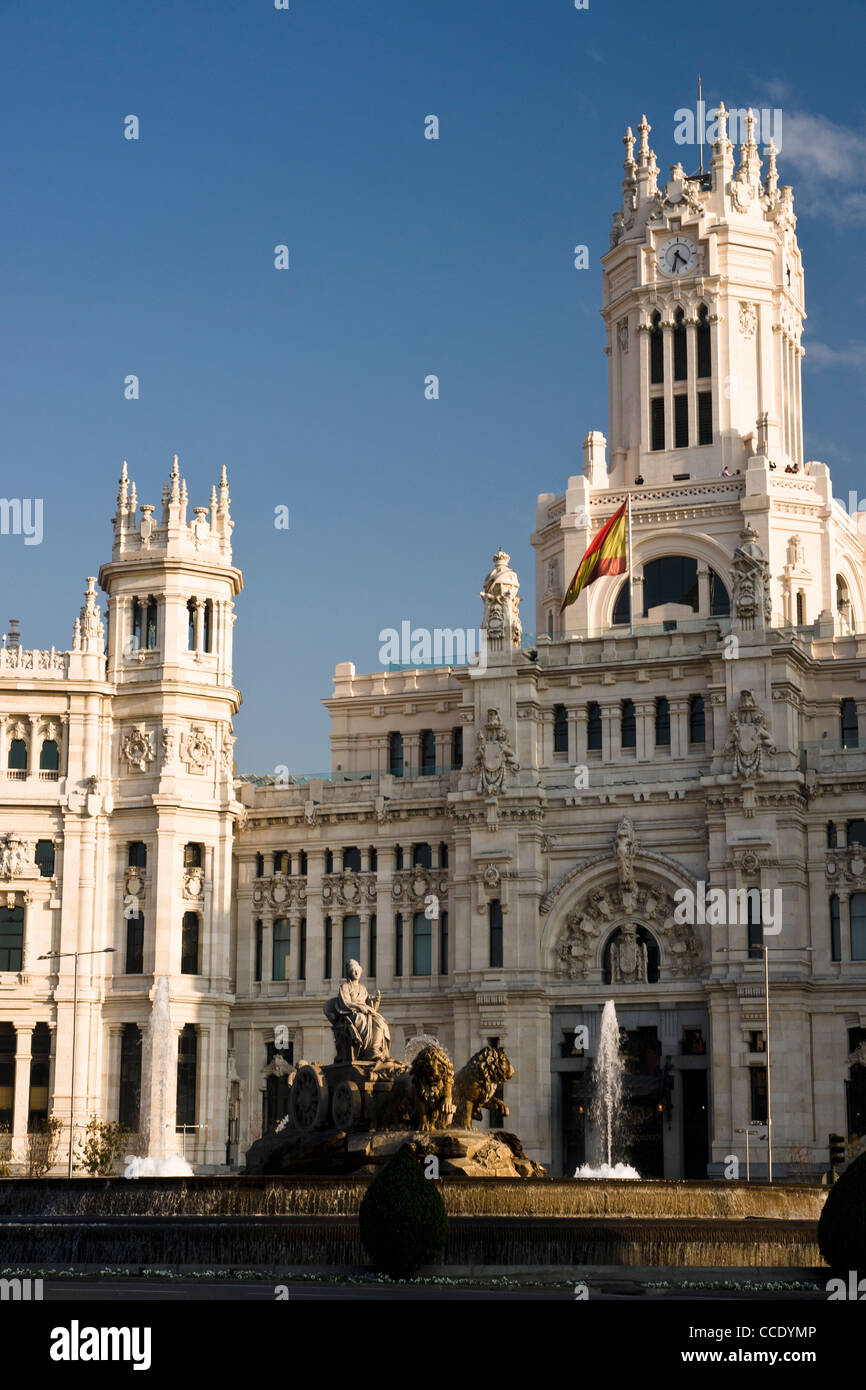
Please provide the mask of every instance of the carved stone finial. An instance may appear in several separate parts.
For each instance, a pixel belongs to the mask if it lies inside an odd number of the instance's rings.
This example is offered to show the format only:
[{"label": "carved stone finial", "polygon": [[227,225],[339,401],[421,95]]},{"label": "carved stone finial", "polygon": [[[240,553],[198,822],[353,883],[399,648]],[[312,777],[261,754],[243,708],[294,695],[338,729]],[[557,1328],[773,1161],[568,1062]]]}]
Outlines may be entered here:
[{"label": "carved stone finial", "polygon": [[522,626],[518,612],[520,601],[518,576],[509,566],[510,555],[500,549],[493,558],[494,566],[485,579],[480,595],[484,601],[482,628],[486,634],[487,640],[494,652],[507,642],[511,647],[519,648],[522,634]]}]

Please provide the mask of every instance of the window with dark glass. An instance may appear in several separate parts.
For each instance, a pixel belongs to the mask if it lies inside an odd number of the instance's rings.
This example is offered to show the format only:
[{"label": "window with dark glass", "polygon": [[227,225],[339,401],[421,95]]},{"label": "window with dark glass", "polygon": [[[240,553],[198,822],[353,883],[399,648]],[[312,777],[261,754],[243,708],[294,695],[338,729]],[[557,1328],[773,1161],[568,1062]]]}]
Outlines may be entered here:
[{"label": "window with dark glass", "polygon": [[44,839],[37,841],[35,849],[35,862],[42,877],[53,877],[55,870],[55,847],[52,840]]},{"label": "window with dark glass", "polygon": [[291,858],[289,853],[284,851],[275,851],[273,854],[273,861],[272,870],[274,874],[287,875],[291,873]]},{"label": "window with dark glass", "polygon": [[631,598],[629,585],[627,581],[621,587],[615,603],[612,620],[614,625],[630,624],[631,614]]},{"label": "window with dark glass", "polygon": [[621,705],[621,748],[630,749],[636,747],[636,722],[635,707],[632,700],[626,698]]},{"label": "window with dark glass", "polygon": [[11,1023],[0,1022],[0,1126],[7,1136],[11,1133],[13,1123],[14,1111],[16,1036],[15,1029]]},{"label": "window with dark glass", "polygon": [[195,650],[195,628],[196,600],[192,598],[187,602],[188,620],[188,630],[187,634],[188,644],[188,650],[192,651]]},{"label": "window with dark glass", "polygon": [[142,1032],[135,1023],[126,1023],[123,1028],[121,1039],[119,1082],[118,1122],[135,1134],[141,1129],[140,1115],[142,1065]]},{"label": "window with dark glass", "polygon": [[439,867],[444,869],[448,867],[449,861],[448,843],[442,842],[439,848]]},{"label": "window with dark glass", "polygon": [[375,978],[377,971],[377,918],[376,914],[372,914],[370,919],[369,932],[368,975],[371,978]]},{"label": "window with dark glass", "polygon": [[664,380],[664,346],[663,331],[661,327],[661,316],[659,312],[652,314],[650,337],[650,381],[652,385],[662,384]]},{"label": "window with dark glass", "polygon": [[705,709],[703,697],[699,696],[691,696],[689,703],[689,742],[695,744],[704,743],[706,738],[705,725]]},{"label": "window with dark glass", "polygon": [[663,451],[665,447],[665,406],[663,397],[656,397],[651,399],[650,405],[651,415],[651,451]]},{"label": "window with dark glass", "polygon": [[495,899],[489,903],[488,911],[489,923],[489,968],[503,968],[503,918],[501,900]]},{"label": "window with dark glass", "polygon": [[798,591],[796,595],[796,625],[801,626],[805,625],[805,599],[802,591]]},{"label": "window with dark glass", "polygon": [[325,919],[324,964],[324,978],[328,981],[332,975],[333,937],[332,918],[328,915]]},{"label": "window with dark glass", "polygon": [[670,746],[671,741],[670,718],[670,706],[667,697],[661,697],[656,700],[655,707],[655,746]]},{"label": "window with dark glass", "polygon": [[195,1026],[187,1023],[180,1034],[178,1050],[176,1122],[178,1129],[182,1126],[195,1126],[196,1120],[197,1036]]},{"label": "window with dark glass", "polygon": [[750,1124],[767,1124],[767,1105],[766,1066],[750,1066],[749,1070],[750,1082],[750,1103],[751,1111]]},{"label": "window with dark glass", "polygon": [[432,851],[429,843],[418,843],[413,846],[412,861],[413,867],[418,867],[429,869],[432,867]]},{"label": "window with dark glass", "polygon": [[712,397],[712,392],[697,392],[698,427],[698,445],[709,445],[713,444]]},{"label": "window with dark glass", "polygon": [[308,872],[308,858],[306,850],[301,850],[299,857],[299,874],[302,876],[306,876]]},{"label": "window with dark glass", "polygon": [[420,752],[421,762],[420,771],[422,776],[431,776],[435,774],[436,768],[436,753],[435,734],[433,730],[427,729],[421,731],[420,740]]},{"label": "window with dark glass", "polygon": [[261,920],[256,920],[255,925],[255,953],[254,980],[259,983],[262,979],[263,951],[263,924]]},{"label": "window with dark glass", "polygon": [[132,650],[136,651],[140,649],[142,645],[143,623],[143,612],[142,605],[137,597],[133,599],[132,609],[131,632],[131,642]]},{"label": "window with dark glass", "polygon": [[182,931],[181,974],[197,975],[199,971],[199,917],[197,913],[189,911],[183,914]]},{"label": "window with dark glass", "polygon": [[687,381],[687,336],[683,309],[677,309],[674,317],[673,340],[673,375],[675,381]]},{"label": "window with dark glass", "polygon": [[833,849],[837,848],[838,840],[836,823],[828,820],[826,829],[827,839],[827,848]]},{"label": "window with dark glass", "polygon": [[749,889],[746,896],[747,914],[747,938],[748,954],[750,958],[760,958],[763,953],[764,935],[761,914],[761,903],[759,889]]},{"label": "window with dark glass", "polygon": [[841,961],[841,923],[840,900],[837,894],[832,894],[829,901],[830,915],[831,960],[835,962]]},{"label": "window with dark glass", "polygon": [[145,843],[140,841],[137,841],[128,843],[128,866],[146,870],[147,864],[147,848]]},{"label": "window with dark glass", "polygon": [[449,949],[448,926],[448,911],[440,913],[440,968],[439,973],[444,976],[449,973]]},{"label": "window with dark glass", "polygon": [[8,760],[8,769],[16,771],[26,771],[27,767],[27,747],[26,740],[15,738],[10,741]]},{"label": "window with dark glass", "polygon": [[264,854],[258,853],[255,857],[255,874],[256,878],[262,878],[264,875]]},{"label": "window with dark glass", "polygon": [[697,360],[697,378],[705,378],[711,376],[711,344],[709,318],[707,307],[703,305],[699,308],[696,334]]},{"label": "window with dark glass", "polygon": [[451,742],[451,763],[453,770],[462,769],[463,765],[463,731],[462,727],[456,727],[452,729]]},{"label": "window with dark glass", "polygon": [[432,972],[432,921],[426,917],[424,911],[413,914],[413,976],[429,976]]},{"label": "window with dark glass", "polygon": [[354,960],[360,962],[361,940],[360,917],[356,915],[350,915],[343,918],[342,927],[342,975],[345,976],[349,961]]},{"label": "window with dark glass", "polygon": [[674,448],[688,448],[688,398],[686,394],[680,394],[673,397],[674,411]]},{"label": "window with dark glass", "polygon": [[568,722],[566,706],[557,703],[554,707],[554,753],[568,753]]},{"label": "window with dark glass", "polygon": [[24,906],[0,907],[0,972],[16,973],[22,969],[24,918]]},{"label": "window with dark glass", "polygon": [[325,874],[333,874],[334,870],[334,858],[333,851],[329,849],[326,849],[325,854]]},{"label": "window with dark glass", "polygon": [[395,914],[394,922],[395,938],[395,966],[394,971],[395,977],[402,977],[403,971],[403,919],[402,914]]},{"label": "window with dark glass", "polygon": [[343,869],[357,872],[361,872],[361,853],[359,847],[352,847],[344,848],[343,853]]},{"label": "window with dark glass", "polygon": [[404,858],[402,846],[399,845],[395,847],[395,870],[402,870],[404,866]]},{"label": "window with dark glass", "polygon": [[59,772],[59,750],[57,742],[52,739],[45,739],[41,745],[39,766],[41,771],[50,772]]},{"label": "window with dark glass", "polygon": [[602,721],[600,705],[596,702],[590,702],[587,711],[587,746],[589,751],[602,751]]},{"label": "window with dark glass", "polygon": [[398,732],[391,732],[389,736],[389,774],[398,777],[402,777],[404,772],[403,741],[403,735]]},{"label": "window with dark glass", "polygon": [[369,872],[377,872],[378,864],[378,859],[377,850],[374,846],[369,848],[368,856]]},{"label": "window with dark glass", "polygon": [[191,843],[185,844],[184,851],[184,868],[201,868],[203,864],[203,845],[199,843]]},{"label": "window with dark glass", "polygon": [[124,974],[143,974],[144,916],[139,911],[135,916],[126,919],[126,938],[125,969]]},{"label": "window with dark glass", "polygon": [[862,819],[852,819],[846,822],[846,841],[849,846],[855,844],[866,846],[866,820]]},{"label": "window with dark glass", "polygon": [[203,651],[207,652],[211,651],[213,605],[212,600],[208,599],[204,604],[203,621]]},{"label": "window with dark glass", "polygon": [[843,748],[855,748],[859,746],[859,729],[857,707],[854,699],[847,698],[841,700],[840,716],[841,740]]},{"label": "window with dark glass", "polygon": [[849,899],[851,961],[866,961],[866,893],[853,893]]},{"label": "window with dark glass", "polygon": [[306,979],[307,930],[307,920],[305,916],[300,919],[299,940],[299,954],[298,977],[301,981]]},{"label": "window with dark glass", "polygon": [[156,599],[150,598],[147,605],[145,636],[145,647],[149,650],[155,650],[157,646],[157,603]]},{"label": "window with dark glass", "polygon": [[272,980],[279,982],[287,981],[289,977],[290,931],[290,921],[285,918],[277,918],[273,920],[272,937]]},{"label": "window with dark glass", "polygon": [[725,617],[730,616],[730,596],[724,584],[714,570],[710,567],[709,574],[710,606],[710,616]]}]

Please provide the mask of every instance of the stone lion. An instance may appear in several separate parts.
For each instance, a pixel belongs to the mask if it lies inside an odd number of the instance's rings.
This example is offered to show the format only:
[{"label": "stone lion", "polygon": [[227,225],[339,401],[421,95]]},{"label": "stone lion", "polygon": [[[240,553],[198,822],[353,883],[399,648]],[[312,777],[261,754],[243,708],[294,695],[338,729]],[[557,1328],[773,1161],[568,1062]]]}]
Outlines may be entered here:
[{"label": "stone lion", "polygon": [[498,1087],[513,1077],[514,1069],[503,1048],[488,1045],[476,1053],[458,1073],[454,1081],[453,1094],[455,1109],[452,1127],[466,1129],[471,1128],[473,1119],[481,1117],[481,1108],[486,1108],[492,1117],[495,1113],[501,1119],[509,1114],[508,1108],[500,1098],[495,1097],[494,1093]]},{"label": "stone lion", "polygon": [[409,1069],[399,1074],[391,1091],[384,1121],[385,1127],[390,1129],[409,1128],[423,1131],[447,1128],[452,1114],[451,1096],[454,1073],[453,1065],[447,1053],[438,1046],[431,1044],[419,1051]]}]

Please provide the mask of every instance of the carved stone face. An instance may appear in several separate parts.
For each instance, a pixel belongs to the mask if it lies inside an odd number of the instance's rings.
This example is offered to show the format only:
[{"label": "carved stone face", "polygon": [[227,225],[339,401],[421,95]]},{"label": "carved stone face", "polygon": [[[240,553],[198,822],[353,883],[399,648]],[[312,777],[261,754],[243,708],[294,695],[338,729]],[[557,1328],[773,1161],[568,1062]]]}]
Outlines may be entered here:
[{"label": "carved stone face", "polygon": [[359,963],[354,960],[349,960],[347,967],[347,973],[346,977],[350,982],[355,983],[359,981],[362,973],[362,969]]}]

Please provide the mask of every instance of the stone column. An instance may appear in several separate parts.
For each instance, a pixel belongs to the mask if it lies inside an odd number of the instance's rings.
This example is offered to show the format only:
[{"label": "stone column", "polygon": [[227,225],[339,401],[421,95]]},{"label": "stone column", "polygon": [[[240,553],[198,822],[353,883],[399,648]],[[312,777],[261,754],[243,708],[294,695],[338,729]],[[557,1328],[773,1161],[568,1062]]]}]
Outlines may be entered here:
[{"label": "stone column", "polygon": [[609,704],[603,704],[601,708],[602,732],[602,751],[601,760],[603,764],[610,763],[613,759],[613,731],[615,708]]},{"label": "stone column", "polygon": [[586,765],[587,757],[587,714],[586,705],[582,704],[571,711],[569,717],[570,728],[569,739],[569,745],[573,752],[575,765]]},{"label": "stone column", "polygon": [[710,611],[709,566],[699,561],[697,570],[698,578],[699,601],[698,614],[700,618],[708,618]]},{"label": "stone column", "polygon": [[646,701],[636,702],[637,747],[636,752],[637,761],[651,761],[654,756],[654,701]]},{"label": "stone column", "polygon": [[393,984],[395,947],[394,940],[394,918],[395,914],[392,891],[395,855],[391,847],[381,847],[379,854],[379,866],[377,876],[376,914],[377,918],[377,986],[385,992]]},{"label": "stone column", "polygon": [[274,910],[269,906],[263,905],[260,917],[262,924],[262,986],[273,982],[273,924]]},{"label": "stone column", "polygon": [[671,746],[671,759],[686,757],[688,751],[688,699],[683,697],[670,698]]},{"label": "stone column", "polygon": [[293,911],[289,916],[290,941],[289,946],[289,958],[287,974],[287,980],[300,978],[299,972],[300,968],[300,919],[303,914]]},{"label": "stone column", "polygon": [[204,600],[200,599],[194,599],[194,636],[195,652],[202,652],[204,649],[203,643],[204,615]]},{"label": "stone column", "polygon": [[107,1026],[108,1042],[107,1072],[103,1079],[105,1102],[105,1120],[117,1120],[119,1116],[121,1048],[124,1028],[123,1023],[111,1023]]},{"label": "stone column", "polygon": [[12,1129],[13,1141],[13,1153],[17,1150],[22,1160],[26,1158],[30,1088],[31,1056],[31,1046],[34,1023],[15,1024],[16,1042],[13,1119]]}]

